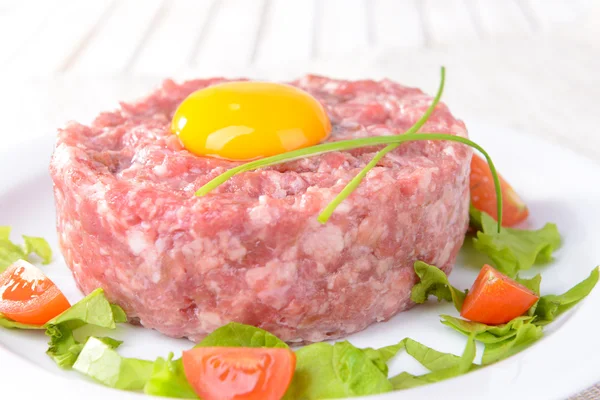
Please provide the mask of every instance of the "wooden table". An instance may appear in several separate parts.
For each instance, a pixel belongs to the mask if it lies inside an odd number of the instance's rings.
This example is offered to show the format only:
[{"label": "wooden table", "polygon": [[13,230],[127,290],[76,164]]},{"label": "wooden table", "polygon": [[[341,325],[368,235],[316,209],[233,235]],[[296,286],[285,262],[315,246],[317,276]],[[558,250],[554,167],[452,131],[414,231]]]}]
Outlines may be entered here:
[{"label": "wooden table", "polygon": [[[0,0],[0,108],[3,117],[2,146],[11,146],[34,137],[51,134],[68,119],[88,120],[99,110],[113,106],[117,100],[139,96],[166,77],[180,78],[213,75],[240,75],[282,80],[309,72],[348,78],[385,76],[433,92],[437,86],[439,65],[448,67],[448,83],[444,101],[463,119],[513,127],[527,133],[544,137],[600,162],[599,108],[600,88],[600,4],[593,0],[175,0],[58,0],[52,1]],[[572,399],[600,399],[600,387],[596,387]]]}]

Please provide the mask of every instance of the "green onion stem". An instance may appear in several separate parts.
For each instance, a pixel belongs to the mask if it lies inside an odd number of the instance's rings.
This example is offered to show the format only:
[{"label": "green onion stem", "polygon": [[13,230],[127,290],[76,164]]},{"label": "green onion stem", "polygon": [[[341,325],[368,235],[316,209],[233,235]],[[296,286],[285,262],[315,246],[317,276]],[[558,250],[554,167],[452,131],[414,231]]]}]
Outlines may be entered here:
[{"label": "green onion stem", "polygon": [[[374,157],[344,188],[327,206],[319,215],[318,219],[321,223],[325,223],[331,216],[334,211],[361,183],[371,169],[375,167],[380,160],[388,153],[394,150],[399,146],[401,142],[388,145],[377,153]],[[417,132],[427,121],[439,102],[443,93],[445,82],[445,67],[441,67],[441,78],[438,90],[432,102],[425,112],[417,122],[402,135],[410,135]]]},{"label": "green onion stem", "polygon": [[423,140],[444,140],[462,143],[476,149],[485,157],[490,169],[493,178],[497,200],[498,232],[501,232],[502,210],[502,196],[499,176],[491,158],[485,150],[476,143],[463,137],[440,133],[416,133],[426,122],[439,102],[443,91],[445,80],[445,70],[442,66],[440,87],[432,103],[421,118],[404,134],[391,136],[378,136],[326,143],[296,150],[249,162],[230,169],[211,180],[196,191],[196,196],[203,196],[239,173],[279,164],[307,157],[334,151],[344,151],[359,148],[387,144],[387,146],[378,152],[373,158],[344,188],[326,207],[318,216],[319,222],[326,223],[340,203],[348,197],[359,185],[369,172],[386,154],[395,149],[403,142]]},{"label": "green onion stem", "polygon": [[[390,136],[371,137],[328,143],[281,154],[247,163],[233,168],[216,177],[201,187],[196,193],[197,196],[204,196],[235,175],[244,172],[260,168],[288,162],[297,159],[333,151],[340,151],[363,147],[385,144],[399,144],[410,141],[429,140],[444,140],[462,143],[475,149],[483,155],[489,165],[494,182],[497,198],[498,215],[501,222],[502,202],[502,197],[499,177],[494,164],[490,156],[481,146],[467,138],[440,133],[420,133],[418,134],[409,134]],[[331,205],[331,203],[319,216],[319,221],[325,223],[337,205],[333,206],[324,220],[321,219]],[[379,152],[370,163],[376,164],[385,153],[378,158]],[[349,194],[355,187],[348,189],[348,185],[344,190],[350,190]],[[499,221],[499,229],[502,226]]]}]

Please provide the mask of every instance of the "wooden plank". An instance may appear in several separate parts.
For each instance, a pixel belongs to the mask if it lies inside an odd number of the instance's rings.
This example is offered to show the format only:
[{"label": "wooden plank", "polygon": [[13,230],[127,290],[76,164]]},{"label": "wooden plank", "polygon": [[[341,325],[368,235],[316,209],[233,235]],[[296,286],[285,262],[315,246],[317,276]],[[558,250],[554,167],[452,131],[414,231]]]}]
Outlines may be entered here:
[{"label": "wooden plank", "polygon": [[322,58],[334,58],[340,56],[356,55],[357,51],[365,50],[369,44],[368,12],[367,7],[368,0],[323,0],[318,2],[318,8],[316,12],[318,16],[315,34],[315,44],[316,56]]},{"label": "wooden plank", "polygon": [[65,67],[69,72],[77,74],[101,74],[112,75],[126,70],[134,58],[137,50],[143,43],[144,39],[150,32],[155,24],[159,22],[162,15],[161,6],[164,0],[120,0],[106,21],[89,41],[72,64]]},{"label": "wooden plank", "polygon": [[372,19],[371,23],[374,37],[374,42],[377,46],[388,47],[421,47],[425,44],[425,40],[422,22],[417,2],[421,0],[374,0],[370,3]]},{"label": "wooden plank", "polygon": [[260,67],[268,67],[310,60],[313,52],[313,21],[315,17],[315,2],[310,1],[271,0],[268,4],[267,11],[253,62]]},{"label": "wooden plank", "polygon": [[250,61],[253,54],[265,5],[265,0],[250,1],[244,0],[219,0],[213,14],[209,19],[204,36],[198,45],[198,49],[192,60],[192,65],[196,68],[207,70],[216,70],[233,66],[246,66]]},{"label": "wooden plank", "polygon": [[481,31],[485,36],[490,37],[501,35],[521,35],[526,34],[532,31],[532,27],[523,11],[516,1],[508,0],[501,1],[479,0],[467,0],[469,5],[473,10],[477,17]]},{"label": "wooden plank", "polygon": [[[110,3],[108,0],[98,0],[91,2],[86,2],[74,0],[60,0],[51,8],[43,25],[28,44],[20,49],[7,65],[7,70],[23,76],[45,76],[52,75],[60,69],[65,59],[69,58],[70,54],[77,49],[81,41],[90,29],[94,27]],[[37,7],[38,2],[30,4],[33,8]]]},{"label": "wooden plank", "polygon": [[463,0],[445,0],[441,1],[433,0],[421,0],[421,7],[426,28],[426,35],[429,39],[432,45],[447,44],[461,42],[472,42],[479,39],[479,34],[472,15]]},{"label": "wooden plank", "polygon": [[153,27],[148,39],[148,45],[143,47],[131,67],[131,72],[135,74],[168,76],[174,74],[185,67],[194,53],[198,38],[209,16],[214,0],[178,0],[169,2],[160,21]]}]

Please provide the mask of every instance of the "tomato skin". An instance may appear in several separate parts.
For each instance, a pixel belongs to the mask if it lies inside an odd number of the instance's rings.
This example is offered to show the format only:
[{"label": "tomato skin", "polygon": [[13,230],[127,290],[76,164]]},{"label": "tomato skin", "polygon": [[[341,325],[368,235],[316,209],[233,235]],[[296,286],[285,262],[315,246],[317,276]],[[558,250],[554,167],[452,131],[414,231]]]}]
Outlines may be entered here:
[{"label": "tomato skin", "polygon": [[70,304],[66,298],[53,282],[44,275],[38,268],[23,260],[19,260],[6,269],[0,276],[0,312],[6,317],[14,321],[26,324],[41,326],[53,318],[70,308]]},{"label": "tomato skin", "polygon": [[278,400],[283,397],[292,379],[297,361],[295,355],[291,350],[283,348],[210,347],[199,347],[183,352],[183,361],[184,371],[189,382],[199,396],[204,400]]},{"label": "tomato skin", "polygon": [[[495,188],[491,171],[486,161],[477,155],[473,155],[471,163],[470,184],[471,198],[471,202],[475,208],[488,214],[497,220],[497,209]],[[529,214],[527,207],[515,191],[503,177],[499,175],[503,201],[502,226],[510,227],[526,220]]]},{"label": "tomato skin", "polygon": [[493,325],[506,323],[517,317],[523,315],[540,297],[524,286],[497,271],[492,267],[486,264],[480,272],[475,282],[466,297],[461,310],[461,316],[472,321]]}]

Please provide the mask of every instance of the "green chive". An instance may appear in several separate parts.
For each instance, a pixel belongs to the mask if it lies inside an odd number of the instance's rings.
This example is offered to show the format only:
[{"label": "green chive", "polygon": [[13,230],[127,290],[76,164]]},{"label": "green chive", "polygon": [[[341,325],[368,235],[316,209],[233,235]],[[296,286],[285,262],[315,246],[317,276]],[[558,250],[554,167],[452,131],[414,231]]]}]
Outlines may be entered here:
[{"label": "green chive", "polygon": [[404,142],[423,140],[444,140],[462,143],[471,147],[482,153],[489,165],[494,182],[497,199],[498,233],[501,229],[502,213],[502,196],[499,177],[493,162],[488,154],[481,146],[470,140],[462,137],[441,133],[416,133],[426,122],[439,102],[442,94],[445,82],[445,67],[441,68],[441,81],[435,98],[422,117],[409,129],[402,135],[372,137],[325,143],[280,154],[249,162],[230,169],[210,181],[197,190],[195,196],[204,196],[234,176],[240,173],[283,163],[307,157],[334,151],[344,151],[357,148],[387,144],[387,146],[378,152],[359,174],[354,177],[346,186],[326,207],[318,216],[319,222],[326,223],[340,203],[348,197],[358,186],[371,169],[388,153]]}]

